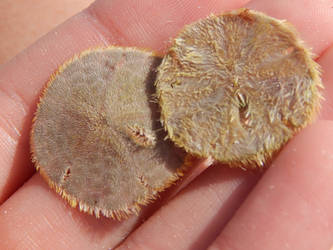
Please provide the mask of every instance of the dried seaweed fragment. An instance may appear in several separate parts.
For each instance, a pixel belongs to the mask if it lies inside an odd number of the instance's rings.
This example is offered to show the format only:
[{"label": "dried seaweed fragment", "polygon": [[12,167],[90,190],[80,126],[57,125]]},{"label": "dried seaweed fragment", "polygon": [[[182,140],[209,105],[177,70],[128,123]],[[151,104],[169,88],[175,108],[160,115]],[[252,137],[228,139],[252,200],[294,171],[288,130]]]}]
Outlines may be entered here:
[{"label": "dried seaweed fragment", "polygon": [[311,58],[311,54],[303,45],[290,24],[248,9],[241,9],[217,16],[212,15],[187,26],[179,33],[158,69],[156,85],[161,111],[161,120],[171,139],[177,145],[183,148],[189,153],[202,157],[211,157],[220,162],[235,166],[251,168],[263,166],[297,131],[305,126],[313,119],[319,108],[321,83],[318,66]]},{"label": "dried seaweed fragment", "polygon": [[32,155],[37,167],[50,185],[74,206],[78,204],[81,210],[98,216],[103,215],[120,219],[138,211],[140,204],[146,204],[155,198],[158,192],[166,188],[179,177],[183,160],[175,152],[170,142],[163,140],[166,135],[161,128],[158,113],[158,104],[150,102],[151,95],[155,92],[154,84],[156,68],[162,60],[152,53],[132,48],[111,47],[104,49],[99,49],[87,51],[65,63],[52,77],[44,92],[35,115],[31,138]]}]

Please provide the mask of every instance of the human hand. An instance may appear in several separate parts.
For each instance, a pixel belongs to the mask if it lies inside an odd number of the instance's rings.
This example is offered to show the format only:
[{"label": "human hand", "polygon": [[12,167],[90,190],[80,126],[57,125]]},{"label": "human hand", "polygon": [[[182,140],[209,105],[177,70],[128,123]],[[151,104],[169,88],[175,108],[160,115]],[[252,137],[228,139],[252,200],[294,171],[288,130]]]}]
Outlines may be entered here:
[{"label": "human hand", "polygon": [[3,39],[0,39],[0,64],[4,63],[8,61],[25,48],[26,48],[42,36],[62,22],[80,11],[93,2],[93,0],[59,0],[55,1],[51,0],[18,0],[14,1],[10,0],[0,0],[0,35]]},{"label": "human hand", "polygon": [[[333,204],[331,186],[333,175],[333,121],[333,87],[329,84],[333,79],[333,72],[329,70],[333,62],[333,49],[329,48],[333,41],[333,9],[330,1],[300,0],[253,0],[249,3],[245,0],[223,2],[211,0],[185,1],[168,0],[150,1],[116,0],[112,1],[100,0],[47,35],[0,69],[0,144],[1,148],[0,197],[0,249],[106,249],[114,247],[140,249],[204,249],[208,247],[212,249],[330,249],[333,245]],[[207,166],[203,163],[195,165],[192,175],[198,177],[179,192],[178,185],[162,194],[160,200],[150,206],[144,207],[139,215],[120,222],[105,218],[98,219],[73,209],[45,184],[39,174],[35,174],[30,160],[29,145],[29,134],[32,118],[41,91],[52,72],[67,59],[87,48],[111,44],[149,48],[164,52],[169,40],[186,24],[213,13],[218,13],[243,6],[258,10],[277,18],[286,19],[295,25],[306,44],[311,47],[323,69],[323,82],[325,86],[325,100],[319,121],[299,133],[281,152],[264,174],[217,166],[211,167],[199,175]]]}]

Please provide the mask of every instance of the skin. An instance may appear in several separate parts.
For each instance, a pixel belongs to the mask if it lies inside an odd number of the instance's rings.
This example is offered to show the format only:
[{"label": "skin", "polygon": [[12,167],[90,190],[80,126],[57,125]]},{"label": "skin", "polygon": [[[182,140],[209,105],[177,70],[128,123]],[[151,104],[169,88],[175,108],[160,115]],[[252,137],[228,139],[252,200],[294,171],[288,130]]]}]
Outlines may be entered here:
[{"label": "skin", "polygon": [[61,23],[68,18],[79,12],[93,2],[93,0],[60,0],[56,1],[48,0],[39,1],[31,0],[1,0],[0,5],[0,14],[1,18],[0,27],[0,32],[1,36],[7,39],[0,39],[0,64],[8,61],[21,51],[30,45],[43,35]]},{"label": "skin", "polygon": [[[115,0],[111,1],[101,0],[96,2],[88,9],[67,21],[0,68],[0,202],[0,249],[106,249],[116,247],[142,249],[308,249],[328,250],[333,246],[333,204],[331,186],[333,175],[333,88],[329,85],[333,79],[333,48],[329,48],[333,42],[333,10],[331,1],[303,0],[276,0],[228,1],[206,0],[192,1],[160,0],[157,5],[154,1]],[[105,219],[97,219],[71,208],[56,194],[50,190],[39,174],[35,174],[30,160],[28,139],[32,116],[40,93],[50,74],[64,61],[76,53],[90,47],[112,44],[150,48],[162,52],[168,47],[168,40],[177,34],[183,25],[203,17],[212,12],[217,13],[242,6],[246,6],[279,18],[287,19],[295,25],[306,44],[312,48],[323,71],[323,83],[326,88],[322,111],[317,121],[302,131],[287,144],[265,173],[250,172],[218,166],[213,166],[204,171],[209,164],[205,161],[195,163],[189,177],[163,194],[157,202],[143,209],[139,216],[121,222]]]}]

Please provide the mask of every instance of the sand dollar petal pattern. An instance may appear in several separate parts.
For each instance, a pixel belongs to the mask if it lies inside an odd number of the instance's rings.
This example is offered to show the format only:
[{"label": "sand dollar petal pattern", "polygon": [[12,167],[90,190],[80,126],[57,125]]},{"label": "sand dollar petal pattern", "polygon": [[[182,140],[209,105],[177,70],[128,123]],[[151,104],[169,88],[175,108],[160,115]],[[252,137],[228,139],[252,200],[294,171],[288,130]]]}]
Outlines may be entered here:
[{"label": "sand dollar petal pattern", "polygon": [[219,15],[213,15],[186,26],[176,37],[158,69],[156,85],[161,111],[161,120],[171,140],[189,153],[202,157],[211,157],[220,162],[235,166],[250,168],[262,167],[298,130],[304,127],[315,117],[320,105],[320,93],[321,83],[318,65],[313,61],[311,53],[305,47],[292,26],[288,23],[248,9],[241,9]]}]

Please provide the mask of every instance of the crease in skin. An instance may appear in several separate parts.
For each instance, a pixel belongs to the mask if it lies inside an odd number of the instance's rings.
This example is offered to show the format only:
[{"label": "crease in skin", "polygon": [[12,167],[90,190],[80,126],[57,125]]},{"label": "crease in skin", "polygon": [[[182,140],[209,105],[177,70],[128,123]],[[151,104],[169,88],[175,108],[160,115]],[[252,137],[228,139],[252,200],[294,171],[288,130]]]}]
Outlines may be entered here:
[{"label": "crease in skin", "polygon": [[1,140],[1,144],[6,145],[5,149],[15,148],[17,143],[17,139],[13,138],[13,136],[11,136],[6,130],[1,127],[0,126],[1,134],[3,136],[0,136],[4,139]]},{"label": "crease in skin", "polygon": [[14,90],[13,89],[14,92],[11,91],[4,88],[0,87],[2,101],[5,102],[6,99],[7,105],[6,110],[7,112],[3,115],[0,116],[1,123],[3,124],[2,126],[12,138],[16,137],[16,141],[21,135],[22,127],[22,123],[21,123],[14,121],[14,118],[10,108],[7,106],[14,106],[16,110],[18,110],[22,116],[26,116],[28,112],[28,105],[22,97]]},{"label": "crease in skin", "polygon": [[[200,47],[207,39],[195,41],[195,37],[187,38],[179,37],[175,39],[175,46],[170,49],[170,55],[174,57],[176,64],[180,69],[176,72],[176,76],[181,79],[194,78],[198,78],[194,72],[198,70],[198,74],[202,75],[200,84],[208,81],[203,90],[194,88],[194,98],[197,103],[190,103],[190,98],[185,102],[181,95],[177,95],[181,100],[181,104],[177,108],[183,105],[189,110],[183,110],[179,109],[181,115],[176,115],[174,120],[170,122],[166,118],[169,111],[172,115],[172,108],[165,108],[166,102],[164,97],[173,99],[170,89],[159,91],[160,78],[156,83],[157,89],[157,96],[162,108],[162,113],[161,121],[168,133],[162,138],[170,138],[178,146],[185,149],[188,153],[204,158],[211,157],[219,162],[226,163],[232,166],[241,166],[243,169],[245,165],[249,168],[258,167],[263,167],[267,161],[269,161],[273,154],[279,150],[282,145],[286,143],[291,136],[311,120],[319,105],[320,94],[317,88],[321,87],[320,83],[318,66],[311,60],[311,56],[309,51],[300,45],[302,42],[289,30],[293,29],[287,24],[259,13],[244,9],[240,10],[218,16],[211,15],[211,16],[198,22],[204,23],[204,20],[212,20],[218,24],[219,31],[223,30],[224,38],[217,37],[216,41],[212,39],[217,35],[211,29],[215,24],[208,24],[208,29],[202,28],[193,30],[198,33],[203,32],[210,42],[208,49]],[[230,59],[231,55],[235,54],[241,58],[247,57],[246,52],[247,48],[242,51],[237,51],[237,45],[238,41],[230,34],[230,30],[235,29],[240,38],[246,37],[246,33],[237,27],[238,23],[232,20],[230,26],[234,27],[229,30],[228,25],[229,19],[226,22],[218,20],[219,17],[232,19],[233,16],[237,16],[245,22],[252,23],[259,20],[259,25],[254,24],[254,29],[258,29],[263,32],[251,32],[260,36],[265,36],[269,25],[279,29],[277,37],[281,38],[282,42],[289,42],[293,45],[283,47],[283,51],[273,51],[272,55],[263,51],[263,58],[253,58],[259,61],[254,64],[256,68],[259,72],[259,76],[268,81],[276,78],[281,79],[272,73],[266,66],[270,66],[274,69],[286,66],[280,62],[290,55],[298,54],[294,51],[303,53],[305,64],[310,67],[309,79],[303,81],[309,81],[313,80],[314,84],[313,88],[307,91],[304,98],[312,99],[306,95],[314,96],[313,107],[310,103],[307,112],[307,120],[303,124],[299,125],[299,118],[286,118],[281,115],[285,110],[279,111],[278,118],[274,117],[275,114],[270,113],[266,115],[271,125],[277,120],[281,119],[282,134],[275,137],[274,132],[264,129],[263,123],[257,127],[254,121],[257,117],[254,110],[260,106],[256,101],[252,101],[255,97],[251,93],[254,83],[259,82],[258,90],[263,91],[267,91],[262,86],[256,75],[250,73],[247,79],[238,74],[242,73],[242,68],[252,68],[251,62],[242,62],[237,65],[234,61]],[[99,107],[92,105],[93,109],[88,104],[84,110],[79,109],[78,117],[83,116],[87,123],[88,129],[100,134],[101,141],[106,144],[114,143],[117,133],[107,132],[101,126],[105,125],[110,126],[111,124],[116,125],[115,121],[110,122],[105,116],[109,110],[103,106]],[[86,204],[77,200],[63,189],[58,187],[53,181],[48,183],[69,200],[72,206],[79,206],[81,210],[94,214],[98,217],[100,212],[109,217],[116,217],[119,219],[131,213],[137,213],[139,207],[135,205],[129,210],[127,206],[121,207],[117,210],[109,213],[107,209],[102,210],[96,206]],[[133,123],[131,124],[126,124],[127,131],[122,131],[121,135],[127,134],[137,147],[154,148],[157,140],[150,130],[143,126]],[[201,128],[208,127],[213,129],[214,134],[221,135],[221,138],[212,138],[209,134],[204,134],[202,139],[195,131],[177,131],[174,126],[184,128],[189,128],[197,126]],[[217,129],[209,125],[220,121],[218,115],[209,117],[205,120],[205,114],[213,112],[222,113],[234,129],[229,130],[222,126]],[[142,194],[142,198],[138,198],[138,204],[146,204],[151,200],[155,199],[157,191],[164,189],[167,185],[163,184],[163,188],[152,188],[151,194]],[[72,175],[71,162],[69,159],[65,164],[60,182],[62,187]],[[124,158],[121,152],[131,153],[127,146],[120,150],[111,150],[122,165],[126,165],[125,162],[130,160]],[[183,85],[182,81],[172,76],[167,76],[166,81],[173,81],[170,85],[172,89],[176,89]],[[266,140],[261,146],[261,140],[250,134],[257,129],[261,129],[265,132]],[[86,55],[83,53],[66,65],[53,76],[55,78],[61,78],[62,70],[65,71],[67,66]],[[219,81],[222,82],[236,74],[237,75],[229,80],[229,85],[224,89],[222,96],[218,90],[220,86]],[[150,189],[145,177],[139,174],[134,177],[144,187]],[[260,39],[253,39],[253,46],[261,53],[262,43]],[[230,101],[231,105],[225,104],[218,105],[214,107],[215,102],[225,97]],[[34,159],[43,176],[49,181],[49,174],[44,171],[40,166],[36,157]],[[178,178],[182,171],[178,171],[171,179],[168,185]],[[94,115],[94,108],[101,109],[100,113],[104,118],[99,117]],[[188,148],[186,144],[180,141],[187,137],[188,142],[192,143],[192,148]],[[166,62],[168,55],[164,59],[162,64],[159,68],[159,76],[163,75],[162,65]],[[283,72],[279,72],[283,81],[291,76]],[[290,106],[294,107],[294,100],[289,100],[286,106]],[[82,142],[79,140],[75,146],[75,150],[79,149]],[[213,69],[207,69],[207,75],[204,69],[205,65],[211,65]],[[197,53],[198,48],[204,55],[207,53],[208,59]],[[215,76],[213,71],[219,71],[219,69],[224,69],[224,74],[220,72]],[[196,23],[185,27],[183,33],[188,29],[195,26]],[[296,93],[292,93],[292,97],[303,99]],[[286,34],[290,36],[290,41],[284,41]],[[243,90],[241,88],[246,82],[249,86]],[[222,39],[229,39],[234,43],[227,43]],[[208,103],[208,110],[200,109]],[[287,61],[288,66],[294,66],[293,62]],[[125,126],[122,123],[119,127],[115,126],[116,130]],[[205,140],[208,141],[208,146],[214,149],[207,149]],[[79,92],[75,94],[81,98],[86,98],[79,95],[83,94]],[[78,123],[76,125],[83,125],[76,121],[75,115],[72,120]],[[216,54],[209,58],[211,50]],[[190,84],[184,92],[189,93]],[[202,94],[204,94],[205,100],[200,100]],[[120,67],[124,58],[120,58]],[[269,103],[278,101],[269,99]],[[119,108],[119,113],[122,113],[123,109]],[[287,97],[291,94],[282,93]],[[44,126],[51,127],[51,123]],[[89,178],[84,182],[91,182]],[[71,139],[77,140],[74,135]],[[188,45],[191,41],[195,44]],[[114,68],[111,67],[111,71],[115,69],[118,65]],[[227,55],[229,59],[222,57]],[[308,104],[306,99],[303,103]],[[226,114],[226,111],[229,107],[230,109]],[[93,202],[98,203],[95,198]],[[183,119],[184,116],[190,119]],[[59,119],[64,119],[60,115]],[[245,152],[247,147],[249,152]],[[132,160],[130,164],[135,164]],[[177,57],[183,53],[183,56]],[[136,153],[141,150],[135,150]],[[82,152],[88,155],[88,152]],[[297,82],[302,80],[296,79]],[[52,87],[51,83],[48,88]],[[122,103],[123,99],[118,102]],[[268,58],[264,57],[268,54]],[[154,95],[153,91],[150,95]],[[88,137],[88,141],[92,139]],[[248,145],[244,145],[245,141]],[[225,145],[232,145],[229,147]],[[35,155],[35,148],[33,152]],[[71,109],[70,105],[67,106]],[[68,113],[71,114],[72,110]]]},{"label": "crease in skin", "polygon": [[157,79],[155,83],[158,98],[161,109],[161,122],[168,133],[168,137],[179,147],[184,149],[187,153],[204,158],[211,157],[216,161],[231,166],[245,169],[265,167],[279,151],[296,133],[314,120],[317,116],[322,98],[321,92],[322,86],[319,66],[313,59],[313,54],[299,37],[294,27],[285,21],[276,19],[259,12],[243,8],[218,15],[211,15],[194,23],[185,26],[176,37],[158,69]]},{"label": "crease in skin", "polygon": [[74,207],[78,206],[80,210],[99,217],[102,215],[120,220],[127,217],[131,214],[138,214],[141,205],[147,205],[158,197],[158,192],[162,191],[173,183],[180,177],[187,166],[183,162],[183,156],[179,154],[168,140],[163,140],[166,135],[160,124],[158,117],[158,105],[150,100],[155,91],[153,83],[155,76],[155,69],[162,59],[151,52],[134,48],[108,47],[85,51],[66,62],[53,74],[40,99],[34,119],[31,134],[31,149],[35,165],[48,184]]},{"label": "crease in skin", "polygon": [[128,44],[129,39],[127,39],[125,35],[120,30],[115,27],[117,26],[113,24],[112,18],[108,20],[108,21],[107,25],[104,20],[100,17],[99,12],[95,10],[93,3],[89,8],[85,9],[89,17],[93,17],[88,19],[90,22],[96,29],[100,35],[103,39],[108,38],[111,34],[112,38],[112,43],[117,44],[122,44],[120,43]]}]

